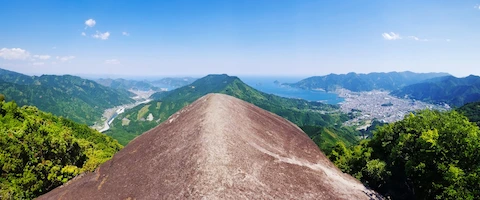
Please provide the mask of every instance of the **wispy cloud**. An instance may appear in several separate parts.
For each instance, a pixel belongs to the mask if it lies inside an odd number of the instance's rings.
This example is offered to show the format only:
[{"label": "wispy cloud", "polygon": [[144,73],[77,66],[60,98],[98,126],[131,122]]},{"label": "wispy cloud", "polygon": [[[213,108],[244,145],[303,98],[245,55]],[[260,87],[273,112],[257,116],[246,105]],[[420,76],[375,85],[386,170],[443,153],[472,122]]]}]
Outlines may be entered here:
[{"label": "wispy cloud", "polygon": [[19,48],[3,48],[1,49],[0,50],[0,57],[7,60],[23,60],[27,59],[30,55],[31,54],[27,51],[23,49]]},{"label": "wispy cloud", "polygon": [[[54,57],[50,55],[40,55],[38,54],[32,55],[26,50],[19,48],[4,48],[0,49],[0,58],[2,58],[8,60],[24,60],[29,61],[31,65],[44,65],[46,61],[52,58],[52,57],[56,59],[57,61],[64,62],[71,60],[75,58],[75,56],[58,56]],[[52,63],[57,63],[54,61],[52,61]]]},{"label": "wispy cloud", "polygon": [[391,32],[386,32],[382,34],[382,37],[386,40],[410,40],[422,42],[427,42],[444,41],[449,42],[452,40],[448,39],[437,39],[427,38],[423,38],[416,36],[412,36],[414,35],[402,37],[399,33]]},{"label": "wispy cloud", "polygon": [[98,31],[97,30],[96,34],[92,35],[92,37],[97,39],[106,40],[109,38],[110,34],[108,31],[104,33],[102,33]]},{"label": "wispy cloud", "polygon": [[408,36],[408,38],[416,41],[424,41],[425,42],[430,40],[427,39],[422,39],[415,36]]},{"label": "wispy cloud", "polygon": [[84,32],[81,33],[82,36],[86,36],[86,33]]},{"label": "wispy cloud", "polygon": [[479,9],[480,11],[480,4],[478,4],[474,6],[475,9]]},{"label": "wispy cloud", "polygon": [[75,56],[62,56],[64,57],[57,56],[56,59],[62,62],[65,62],[71,60],[75,58]]},{"label": "wispy cloud", "polygon": [[37,58],[41,60],[47,60],[51,58],[51,56],[49,55],[35,55],[32,57]]},{"label": "wispy cloud", "polygon": [[120,61],[116,59],[108,59],[103,63],[111,65],[116,65],[120,64]]},{"label": "wispy cloud", "polygon": [[122,35],[127,36],[131,35],[127,32],[122,32]]},{"label": "wispy cloud", "polygon": [[400,35],[396,33],[393,32],[387,33],[386,32],[382,34],[382,37],[386,40],[397,40],[402,39]]},{"label": "wispy cloud", "polygon": [[89,19],[85,21],[85,25],[86,25],[85,29],[89,27],[94,27],[96,23],[97,22],[93,19]]}]

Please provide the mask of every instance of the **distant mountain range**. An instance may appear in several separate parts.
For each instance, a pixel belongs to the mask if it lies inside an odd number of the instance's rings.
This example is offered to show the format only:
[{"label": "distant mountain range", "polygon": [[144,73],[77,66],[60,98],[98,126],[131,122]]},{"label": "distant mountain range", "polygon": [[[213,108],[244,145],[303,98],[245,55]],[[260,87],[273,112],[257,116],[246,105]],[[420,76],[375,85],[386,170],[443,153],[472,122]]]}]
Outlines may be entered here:
[{"label": "distant mountain range", "polygon": [[135,90],[146,91],[150,90],[157,91],[162,91],[162,88],[176,88],[184,86],[189,84],[196,80],[195,78],[187,77],[183,77],[179,78],[164,78],[157,80],[152,81],[146,80],[139,81],[135,80],[129,80],[118,78],[120,79],[112,79],[108,78],[104,79],[95,79],[96,82],[102,85],[116,89],[131,90]]},{"label": "distant mountain range", "polygon": [[91,125],[95,121],[100,119],[105,109],[120,105],[135,102],[130,97],[132,94],[125,90],[118,90],[103,86],[93,81],[74,76],[68,75],[59,76],[53,75],[29,76],[8,70],[0,69],[0,94],[4,94],[7,101],[13,100],[19,105],[33,105],[44,111],[73,120],[77,122],[84,123]]},{"label": "distant mountain range", "polygon": [[163,87],[167,86],[175,88],[177,88],[193,83],[198,78],[186,77],[181,77],[177,78],[173,77],[166,77],[168,78],[163,78],[158,80],[152,81],[149,82],[154,86],[159,87]]},{"label": "distant mountain range", "polygon": [[[122,144],[126,144],[138,135],[154,127],[160,123],[168,119],[171,115],[190,103],[209,93],[222,93],[239,98],[285,118],[300,126],[308,125],[325,127],[327,128],[319,130],[314,128],[309,128],[308,132],[311,137],[319,137],[317,141],[322,148],[327,149],[334,146],[326,139],[321,139],[321,137],[331,137],[327,135],[333,133],[333,137],[342,138],[346,143],[355,142],[355,131],[348,129],[340,128],[342,123],[348,119],[348,115],[340,112],[337,106],[297,99],[284,98],[258,91],[242,82],[238,77],[224,75],[209,75],[196,81],[189,85],[167,92],[155,94],[158,99],[154,101],[133,108],[118,116],[111,127],[106,133],[116,139]],[[339,132],[345,133],[345,138],[335,135]],[[338,129],[333,129],[338,126]]]},{"label": "distant mountain range", "polygon": [[454,107],[458,107],[471,102],[480,101],[480,77],[478,76],[471,75],[463,78],[458,78],[453,76],[449,76],[436,78],[424,81],[425,82],[410,85],[394,91],[390,94],[400,97],[405,97],[433,103],[446,103]]},{"label": "distant mountain range", "polygon": [[393,91],[412,84],[419,83],[426,80],[438,77],[447,76],[450,74],[444,73],[416,73],[407,71],[405,72],[373,73],[365,74],[350,73],[346,74],[331,74],[324,76],[315,76],[304,79],[296,83],[285,84],[293,87],[313,90],[318,89],[328,91],[333,91],[339,88],[344,88],[355,92],[377,90],[375,89]]},{"label": "distant mountain range", "polygon": [[110,87],[115,89],[132,90],[137,90],[146,91],[151,90],[158,91],[161,89],[159,88],[154,86],[149,83],[150,82],[144,81],[129,80],[123,79],[112,79],[109,78],[105,79],[95,79],[94,81],[104,86]]},{"label": "distant mountain range", "polygon": [[472,75],[464,78],[458,78],[445,73],[416,73],[406,72],[373,73],[365,74],[350,73],[346,74],[332,74],[324,76],[316,76],[304,79],[296,83],[284,84],[293,87],[312,90],[318,90],[333,91],[339,88],[344,88],[356,92],[376,90],[385,90],[390,91],[392,95],[402,98],[408,98],[431,103],[446,103],[454,107],[458,107],[470,102],[480,101],[480,77]]}]

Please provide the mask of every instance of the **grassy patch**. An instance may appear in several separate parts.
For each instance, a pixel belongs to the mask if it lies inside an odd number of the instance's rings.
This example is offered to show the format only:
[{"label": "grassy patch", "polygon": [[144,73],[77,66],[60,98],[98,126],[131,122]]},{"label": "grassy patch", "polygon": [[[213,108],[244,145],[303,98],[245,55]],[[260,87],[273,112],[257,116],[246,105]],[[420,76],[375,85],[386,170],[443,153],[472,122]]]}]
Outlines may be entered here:
[{"label": "grassy patch", "polygon": [[151,104],[147,104],[149,105],[146,105],[140,109],[137,116],[137,120],[140,120],[142,118],[148,113],[149,109],[149,108]]}]

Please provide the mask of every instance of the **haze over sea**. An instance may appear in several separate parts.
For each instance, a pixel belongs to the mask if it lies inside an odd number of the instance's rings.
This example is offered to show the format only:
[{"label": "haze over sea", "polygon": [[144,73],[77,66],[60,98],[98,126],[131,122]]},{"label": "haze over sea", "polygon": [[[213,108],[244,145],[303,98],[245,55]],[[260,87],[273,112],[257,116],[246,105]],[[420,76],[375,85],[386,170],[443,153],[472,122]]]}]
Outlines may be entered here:
[{"label": "haze over sea", "polygon": [[289,98],[295,98],[304,99],[310,101],[319,101],[324,103],[333,104],[337,104],[343,101],[344,99],[340,97],[335,93],[331,93],[322,91],[306,90],[291,87],[287,86],[281,85],[281,83],[294,83],[300,81],[306,77],[274,77],[252,76],[238,76],[241,80],[250,86],[258,90],[266,93]]}]

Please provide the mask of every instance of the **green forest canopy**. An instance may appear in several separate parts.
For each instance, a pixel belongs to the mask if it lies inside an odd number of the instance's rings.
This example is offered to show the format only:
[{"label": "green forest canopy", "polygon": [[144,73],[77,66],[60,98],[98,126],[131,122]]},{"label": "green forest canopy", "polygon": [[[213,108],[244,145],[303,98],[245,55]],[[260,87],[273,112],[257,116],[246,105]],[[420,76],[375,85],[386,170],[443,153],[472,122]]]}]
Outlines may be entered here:
[{"label": "green forest canopy", "polygon": [[374,137],[370,140],[364,140],[358,145],[348,148],[340,142],[333,150],[329,157],[341,170],[354,176],[373,189],[393,199],[472,199],[480,197],[480,156],[478,152],[480,148],[480,134],[479,127],[469,121],[466,117],[455,111],[444,112],[425,110],[407,116],[401,121],[379,127],[374,133]]},{"label": "green forest canopy", "polygon": [[122,146],[115,140],[92,129],[85,125],[78,124],[68,119],[57,117],[49,113],[43,112],[32,106],[18,107],[15,102],[8,102],[0,101],[0,108],[0,199],[31,199],[45,193],[66,182],[77,175],[85,171],[92,171],[102,163],[110,159]]}]

